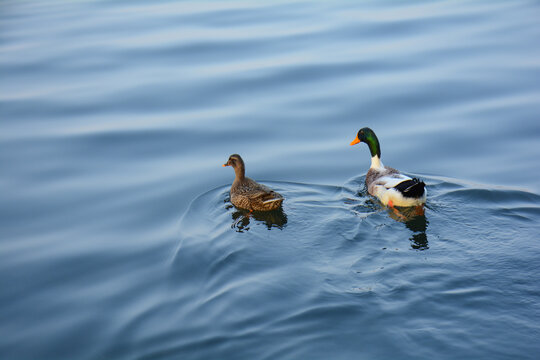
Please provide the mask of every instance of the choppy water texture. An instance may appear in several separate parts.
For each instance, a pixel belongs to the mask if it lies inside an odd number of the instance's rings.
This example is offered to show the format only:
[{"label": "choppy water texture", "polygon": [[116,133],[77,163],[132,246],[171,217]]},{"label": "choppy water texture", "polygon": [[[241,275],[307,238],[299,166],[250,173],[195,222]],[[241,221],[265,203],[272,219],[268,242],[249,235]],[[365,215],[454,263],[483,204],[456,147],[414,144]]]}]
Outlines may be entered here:
[{"label": "choppy water texture", "polygon": [[[536,359],[540,351],[540,194],[540,121],[540,6],[534,1],[496,2],[399,2],[353,1],[202,2],[2,1],[0,11],[0,359]],[[429,194],[424,216],[409,212],[400,217],[366,194],[363,183],[369,160],[368,147],[348,145],[362,126],[372,126],[381,140],[383,162],[425,180]],[[231,153],[240,153],[246,161],[248,175],[271,186],[287,197],[281,211],[250,214],[230,206],[228,190],[234,174],[221,166]]]}]

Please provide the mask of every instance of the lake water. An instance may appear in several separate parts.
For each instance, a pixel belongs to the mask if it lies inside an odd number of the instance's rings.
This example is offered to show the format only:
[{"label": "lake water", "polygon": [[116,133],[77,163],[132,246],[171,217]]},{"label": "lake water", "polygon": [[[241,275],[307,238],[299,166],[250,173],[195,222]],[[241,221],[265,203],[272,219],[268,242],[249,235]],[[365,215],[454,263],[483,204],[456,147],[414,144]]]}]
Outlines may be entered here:
[{"label": "lake water", "polygon": [[[537,359],[540,353],[540,285],[540,4],[535,1],[416,2],[394,1],[191,1],[5,1],[0,6],[0,359]],[[400,218],[366,194],[363,183],[370,160],[366,145],[348,146],[359,128],[371,126],[380,138],[384,163],[425,180],[429,194],[425,214]],[[232,169],[220,167],[233,152],[243,155],[249,176],[271,186],[286,196],[282,211],[249,215],[230,206],[228,190],[233,178]]]}]

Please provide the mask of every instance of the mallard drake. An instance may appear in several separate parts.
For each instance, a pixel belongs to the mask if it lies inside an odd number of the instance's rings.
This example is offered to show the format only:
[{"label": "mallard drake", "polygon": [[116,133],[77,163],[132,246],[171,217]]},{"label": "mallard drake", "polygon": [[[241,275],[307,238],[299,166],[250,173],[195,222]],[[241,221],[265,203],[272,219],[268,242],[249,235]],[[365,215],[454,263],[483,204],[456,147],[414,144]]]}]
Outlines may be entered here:
[{"label": "mallard drake", "polygon": [[230,190],[230,197],[232,204],[238,208],[246,209],[252,211],[269,211],[279,208],[283,201],[283,196],[264,185],[260,184],[253,180],[245,176],[245,165],[243,160],[239,154],[232,154],[223,166],[232,166],[235,172],[235,177]]},{"label": "mallard drake", "polygon": [[356,137],[349,145],[354,145],[361,142],[365,142],[369,147],[371,154],[371,166],[366,176],[366,184],[368,193],[378,198],[383,204],[391,207],[398,206],[406,207],[423,205],[426,201],[427,192],[424,182],[416,178],[411,178],[402,174],[397,170],[393,168],[384,166],[380,160],[381,152],[378,139],[374,132],[370,128],[366,127],[359,130]]}]

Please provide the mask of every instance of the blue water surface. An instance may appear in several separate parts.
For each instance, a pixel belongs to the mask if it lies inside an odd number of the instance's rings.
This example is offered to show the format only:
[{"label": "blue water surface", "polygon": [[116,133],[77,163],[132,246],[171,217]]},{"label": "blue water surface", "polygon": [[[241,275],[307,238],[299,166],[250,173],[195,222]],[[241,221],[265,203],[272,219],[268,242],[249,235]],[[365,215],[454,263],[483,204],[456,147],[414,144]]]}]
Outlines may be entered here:
[{"label": "blue water surface", "polygon": [[[540,166],[540,4],[534,1],[332,1],[0,1],[0,359],[537,359],[540,352]],[[401,218],[369,196],[363,187],[370,154],[365,145],[349,146],[359,128],[371,126],[380,138],[384,163],[425,181],[429,195],[424,214],[407,213]],[[243,155],[249,176],[274,188],[287,198],[277,212],[249,214],[230,205],[228,190],[233,179],[232,169],[220,167],[233,152]]]}]

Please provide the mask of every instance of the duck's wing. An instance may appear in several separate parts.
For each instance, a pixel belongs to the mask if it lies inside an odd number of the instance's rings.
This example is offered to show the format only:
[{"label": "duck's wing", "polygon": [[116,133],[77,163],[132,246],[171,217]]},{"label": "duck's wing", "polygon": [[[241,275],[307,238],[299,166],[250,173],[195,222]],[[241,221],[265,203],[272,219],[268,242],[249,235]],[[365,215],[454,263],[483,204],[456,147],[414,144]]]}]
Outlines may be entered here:
[{"label": "duck's wing", "polygon": [[405,181],[411,180],[411,178],[407,176],[400,173],[393,173],[381,176],[374,180],[375,185],[381,185],[385,187],[387,189],[393,188],[399,184]]},{"label": "duck's wing", "polygon": [[260,201],[264,202],[264,203],[276,201],[283,199],[282,195],[264,186],[264,188],[259,191],[258,192],[253,194],[253,199],[260,199]]},{"label": "duck's wing", "polygon": [[382,177],[377,181],[377,185],[383,186],[387,189],[394,189],[400,192],[403,196],[408,197],[421,197],[424,193],[425,183],[417,178],[411,178],[405,175],[399,174],[399,176],[390,176]]},{"label": "duck's wing", "polygon": [[414,198],[418,198],[424,196],[425,187],[425,183],[417,178],[406,180],[393,187],[400,192],[404,197]]},{"label": "duck's wing", "polygon": [[375,185],[381,185],[388,189],[392,188],[400,183],[404,181],[411,180],[411,178],[407,176],[402,174],[395,169],[390,168],[386,168],[385,171],[371,172],[371,169],[368,173],[369,177],[369,183],[373,183]]},{"label": "duck's wing", "polygon": [[264,202],[270,200],[282,199],[282,195],[276,192],[270,188],[251,179],[246,178],[246,185],[243,189],[243,192],[252,199],[257,199]]}]

